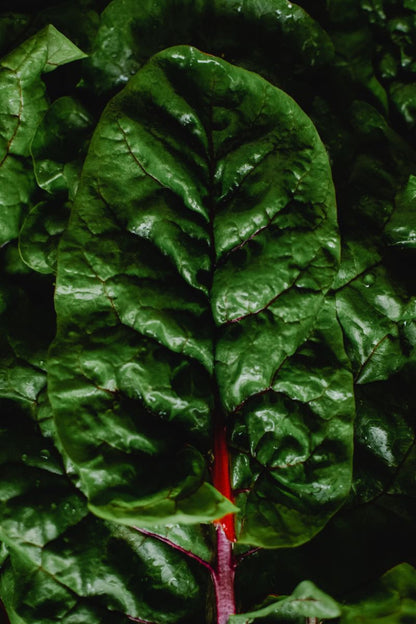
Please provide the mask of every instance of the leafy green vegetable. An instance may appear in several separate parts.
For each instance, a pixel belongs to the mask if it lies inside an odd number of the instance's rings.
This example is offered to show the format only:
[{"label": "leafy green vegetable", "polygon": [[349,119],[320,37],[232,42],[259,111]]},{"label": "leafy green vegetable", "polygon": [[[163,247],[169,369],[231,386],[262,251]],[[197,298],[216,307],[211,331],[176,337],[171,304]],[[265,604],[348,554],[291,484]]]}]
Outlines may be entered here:
[{"label": "leafy green vegetable", "polygon": [[85,499],[65,473],[61,458],[51,438],[45,437],[28,409],[16,409],[11,401],[2,401],[1,460],[2,469],[8,476],[0,490],[1,539],[7,547],[8,555],[2,569],[0,582],[12,622],[47,624],[58,621],[70,624],[85,622],[97,623],[106,622],[126,623],[131,621],[127,615],[168,623],[184,617],[190,622],[202,617],[200,608],[203,577],[183,556],[162,543],[147,539],[134,530],[103,522],[89,514]]},{"label": "leafy green vegetable", "polygon": [[242,615],[232,616],[229,620],[230,624],[248,624],[259,621],[276,622],[298,622],[307,617],[332,619],[339,616],[341,613],[340,609],[334,600],[322,592],[310,582],[305,581],[294,589],[292,596],[286,597],[282,597],[277,601],[252,613],[246,613]]},{"label": "leafy green vegetable", "polygon": [[416,615],[416,595],[415,591],[416,571],[411,565],[403,564],[387,572],[383,575],[379,582],[374,585],[370,594],[366,593],[365,597],[356,598],[355,602],[344,606],[340,624],[349,624],[358,620],[366,624],[380,622],[384,624],[393,624],[412,621]]},{"label": "leafy green vegetable", "polygon": [[[167,0],[161,3],[127,0],[65,0],[58,3],[17,0],[11,10],[0,13],[0,98],[0,598],[6,624],[123,622],[227,624],[233,622],[380,622],[394,624],[415,620],[415,360],[414,221],[416,56],[414,52],[415,0],[329,0],[325,2],[274,0]],[[336,187],[339,239],[332,180]]]},{"label": "leafy green vegetable", "polygon": [[[155,53],[175,44],[187,44],[195,46],[249,69],[254,68],[262,74],[276,73],[284,77],[287,72],[282,70],[277,59],[282,58],[299,77],[308,70],[323,66],[333,54],[333,47],[328,36],[319,24],[315,21],[298,5],[284,0],[264,0],[260,2],[249,2],[242,0],[197,0],[171,0],[161,3],[144,0],[138,3],[133,0],[113,0],[103,12],[100,24],[87,65],[89,78],[97,91],[108,92],[122,85]],[[241,45],[243,40],[250,40],[251,46]]]},{"label": "leafy green vegetable", "polygon": [[384,231],[389,245],[397,247],[400,249],[414,249],[416,245],[416,219],[415,215],[416,187],[416,177],[411,175],[406,185],[396,198],[396,209],[386,226]]},{"label": "leafy green vegetable", "polygon": [[2,112],[0,126],[0,244],[5,244],[18,235],[21,218],[27,208],[34,188],[33,177],[30,166],[24,158],[28,156],[32,138],[47,106],[44,95],[44,88],[40,74],[50,72],[60,65],[85,57],[82,52],[52,26],[48,26],[43,30],[10,53],[0,62],[0,108]]},{"label": "leafy green vegetable", "polygon": [[[247,453],[268,472],[252,469],[241,540],[271,546],[299,543],[318,531],[349,491],[351,446],[351,380],[337,324],[329,305],[320,319],[318,335],[300,351],[314,325],[337,266],[337,239],[332,184],[325,152],[311,123],[289,97],[257,76],[183,46],[161,53],[146,65],[107,108],[94,134],[71,220],[59,253],[56,299],[59,332],[49,364],[49,393],[56,415],[59,435],[80,471],[83,486],[95,513],[129,524],[153,521],[200,521],[219,517],[228,510],[208,484],[201,485],[204,472],[202,454],[211,443],[213,411],[223,410],[229,426],[241,414],[250,420],[242,429],[238,418],[236,438],[248,435]],[[309,515],[316,499],[319,503],[312,523]],[[171,462],[174,457],[181,470],[176,477]],[[143,469],[157,478],[143,482]],[[126,404],[137,414],[134,420],[126,414]],[[311,366],[316,366],[316,380],[310,377]],[[294,507],[291,487],[300,501]],[[294,415],[286,427],[284,422],[291,411]],[[109,418],[113,435],[108,439]]]},{"label": "leafy green vegetable", "polygon": [[36,204],[26,217],[19,232],[19,250],[23,260],[30,268],[43,274],[56,273],[56,264],[57,246],[67,223],[72,202],[77,191],[82,165],[88,143],[88,133],[93,125],[92,117],[82,104],[74,98],[63,97],[57,99],[48,109],[38,127],[31,144],[31,151],[34,163],[34,171],[38,186],[52,196]]},{"label": "leafy green vegetable", "polygon": [[415,591],[416,569],[407,564],[401,564],[390,570],[363,592],[358,593],[345,604],[337,604],[334,600],[314,586],[311,582],[305,581],[295,588],[292,595],[287,597],[282,597],[262,608],[250,613],[234,616],[229,619],[230,624],[248,624],[259,621],[271,622],[303,622],[305,617],[336,621],[342,624],[348,624],[359,621],[368,624],[381,622],[385,624],[397,624],[412,621],[416,614],[416,595]]}]

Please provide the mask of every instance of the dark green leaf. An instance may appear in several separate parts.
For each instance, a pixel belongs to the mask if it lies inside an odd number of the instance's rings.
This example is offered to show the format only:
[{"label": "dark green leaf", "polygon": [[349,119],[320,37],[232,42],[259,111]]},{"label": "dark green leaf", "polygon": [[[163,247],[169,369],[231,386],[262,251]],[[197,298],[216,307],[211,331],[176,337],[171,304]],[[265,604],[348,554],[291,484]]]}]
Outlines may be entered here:
[{"label": "dark green leaf", "polygon": [[43,274],[51,274],[56,272],[57,247],[62,234],[66,227],[70,211],[70,203],[58,199],[41,202],[35,205],[25,218],[19,234],[19,252],[24,262],[32,269]]},{"label": "dark green leaf", "polygon": [[[36,410],[31,413],[16,406],[13,401],[0,402],[2,418],[0,433],[0,461],[2,477],[0,481],[0,539],[7,547],[7,554],[0,573],[0,595],[5,601],[12,624],[51,624],[58,621],[67,624],[128,624],[130,616],[161,624],[201,622],[203,615],[202,593],[208,579],[201,566],[189,560],[180,552],[157,540],[144,536],[135,530],[104,522],[89,514],[84,498],[65,473],[60,455],[54,445],[53,438],[42,435],[35,420]],[[210,552],[199,531],[172,526],[164,531],[178,543],[194,543],[196,552],[210,556]]]},{"label": "dark green leaf", "polygon": [[416,84],[405,84],[397,82],[392,85],[391,92],[391,97],[392,101],[405,122],[412,130],[416,127],[416,107],[415,103],[416,93]]},{"label": "dark green leaf", "polygon": [[277,622],[289,623],[293,622],[297,624],[304,622],[304,618],[334,619],[341,614],[340,608],[332,598],[321,591],[310,581],[304,581],[294,590],[291,596],[278,598],[279,600],[255,611],[239,615],[231,616],[229,620],[229,624],[250,624],[261,620],[268,623]]},{"label": "dark green leaf", "polygon": [[[369,253],[368,244],[364,241],[346,244],[344,259],[336,285],[343,284],[336,290],[337,313],[345,335],[347,352],[351,360],[357,383],[362,384],[386,379],[392,374],[397,372],[410,361],[415,361],[415,339],[414,324],[416,316],[416,299],[410,296],[406,289],[394,281],[389,271],[382,265],[378,253]],[[369,265],[372,254],[373,264]]]},{"label": "dark green leaf", "polygon": [[55,101],[47,111],[42,121],[38,126],[31,145],[31,151],[34,161],[34,167],[36,179],[39,186],[52,194],[63,192],[69,194],[70,199],[74,198],[77,189],[79,176],[87,145],[87,139],[93,123],[91,116],[81,103],[70,97],[62,97]]},{"label": "dark green leaf", "polygon": [[416,246],[416,176],[410,176],[406,185],[396,197],[396,208],[385,228],[385,233],[388,244],[403,249],[414,249]]},{"label": "dark green leaf", "polygon": [[357,597],[353,602],[342,607],[342,616],[339,624],[354,624],[359,621],[365,624],[409,624],[416,619],[416,569],[404,563],[385,573],[377,583],[361,592],[361,596]]},{"label": "dark green leaf", "polygon": [[16,49],[0,61],[0,107],[2,114],[0,125],[0,244],[4,244],[18,235],[22,214],[26,210],[34,185],[31,169],[27,161],[21,158],[29,156],[29,148],[37,127],[47,107],[44,85],[40,74],[52,71],[58,66],[85,57],[82,52],[52,26],[48,26]]},{"label": "dark green leaf", "polygon": [[244,511],[241,539],[248,542],[261,543],[269,547],[296,545],[309,539],[319,531],[329,517],[344,500],[349,490],[349,473],[351,469],[351,416],[353,410],[351,378],[343,347],[341,332],[335,317],[332,303],[329,299],[318,315],[315,330],[309,339],[281,365],[269,392],[250,400],[235,414],[236,422],[233,439],[236,449],[234,483],[236,490],[250,491],[244,506],[245,493],[237,498],[237,503]]},{"label": "dark green leaf", "polygon": [[25,263],[34,270],[46,274],[56,272],[56,262],[57,246],[67,223],[71,204],[65,201],[67,197],[72,202],[77,191],[82,165],[88,145],[88,140],[92,125],[92,119],[86,108],[73,98],[63,97],[55,101],[47,111],[37,129],[31,145],[35,176],[38,186],[54,196],[54,200],[48,199],[35,205],[24,221],[19,236],[19,251]]},{"label": "dark green leaf", "polygon": [[415,426],[412,418],[416,408],[412,380],[416,367],[412,366],[405,374],[393,376],[387,381],[357,386],[356,460],[355,465],[354,487],[355,503],[362,504],[375,500],[379,506],[383,506],[402,515],[400,509],[410,508],[411,500],[416,504],[416,489],[413,477],[416,468],[415,461]]},{"label": "dark green leaf", "polygon": [[375,75],[372,59],[374,52],[374,43],[370,31],[364,26],[353,30],[347,29],[340,31],[335,31],[332,38],[337,55],[337,69],[340,75],[344,77],[348,82],[359,86],[367,91],[367,98],[370,96],[385,113],[388,109],[388,98],[385,90]]},{"label": "dark green leaf", "polygon": [[[169,46],[180,44],[189,44],[223,57],[236,64],[255,69],[266,76],[272,73],[282,76],[290,72],[302,73],[304,64],[310,72],[329,61],[333,53],[331,42],[323,29],[299,5],[282,0],[264,0],[260,2],[246,2],[242,0],[197,0],[168,0],[162,3],[156,3],[151,0],[143,0],[139,3],[134,0],[113,0],[102,14],[100,25],[90,58],[87,63],[89,75],[96,91],[107,92],[124,84],[150,56]],[[240,42],[250,40],[250,46],[242,46]]]},{"label": "dark green leaf", "polygon": [[[275,546],[298,543],[318,531],[347,495],[350,479],[352,399],[351,380],[331,303],[319,317],[317,335],[307,344],[337,267],[338,246],[333,191],[326,153],[311,122],[290,98],[257,76],[190,48],[181,47],[156,56],[107,107],[92,141],[70,225],[59,253],[56,303],[60,328],[50,359],[50,395],[64,447],[78,466],[93,512],[128,524],[176,520],[196,522],[214,519],[227,509],[225,501],[207,482],[206,454],[212,443],[212,411],[223,409],[232,428],[240,410],[256,421],[251,454],[262,437],[265,447],[258,459],[265,467],[248,499],[242,540]],[[274,458],[270,453],[271,432],[278,429],[288,409],[296,414],[295,423],[288,419],[284,447]],[[309,527],[312,500],[322,505],[316,519]],[[307,368],[312,365],[317,373],[302,392]],[[271,508],[257,516],[267,492],[272,498]],[[295,501],[291,488],[300,495],[294,509],[286,511],[286,501]],[[331,404],[332,418],[324,412]],[[277,468],[271,479],[268,467]],[[297,518],[292,529],[288,517]],[[309,426],[317,433],[310,439]]]}]

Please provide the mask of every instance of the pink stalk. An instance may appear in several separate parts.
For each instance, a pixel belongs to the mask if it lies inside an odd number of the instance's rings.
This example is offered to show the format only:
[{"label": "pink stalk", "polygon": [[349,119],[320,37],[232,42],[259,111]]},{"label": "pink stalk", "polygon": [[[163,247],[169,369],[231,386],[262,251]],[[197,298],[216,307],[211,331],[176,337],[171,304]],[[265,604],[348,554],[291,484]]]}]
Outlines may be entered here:
[{"label": "pink stalk", "polygon": [[217,617],[217,624],[227,624],[229,617],[235,613],[234,581],[235,575],[235,562],[232,551],[233,547],[232,543],[228,538],[221,524],[216,524],[217,542],[217,559],[215,568],[212,576],[215,590]]},{"label": "pink stalk", "polygon": [[[217,541],[217,553],[215,567],[190,551],[183,548],[176,544],[168,538],[138,527],[133,527],[144,536],[156,539],[177,550],[183,554],[197,561],[209,571],[214,585],[215,592],[217,619],[216,624],[227,624],[229,617],[236,613],[234,590],[235,569],[237,562],[233,554],[233,544],[236,540],[234,514],[230,513],[214,521]],[[227,498],[232,501],[233,497],[230,475],[230,461],[227,440],[227,433],[226,428],[221,418],[217,417],[214,426],[214,438],[213,445],[214,455],[213,470],[213,485]],[[129,618],[133,621],[146,622],[144,620]],[[248,554],[256,550],[252,549]]]},{"label": "pink stalk", "polygon": [[[215,523],[217,542],[217,555],[215,569],[211,564],[189,551],[176,544],[169,539],[145,529],[133,527],[140,533],[146,537],[152,538],[162,542],[177,550],[183,554],[197,561],[209,571],[214,585],[216,602],[217,620],[217,624],[227,624],[229,617],[235,613],[234,583],[236,563],[233,553],[233,544],[228,538],[223,528],[222,523]],[[128,616],[131,621],[147,623],[147,621],[133,616]]]}]

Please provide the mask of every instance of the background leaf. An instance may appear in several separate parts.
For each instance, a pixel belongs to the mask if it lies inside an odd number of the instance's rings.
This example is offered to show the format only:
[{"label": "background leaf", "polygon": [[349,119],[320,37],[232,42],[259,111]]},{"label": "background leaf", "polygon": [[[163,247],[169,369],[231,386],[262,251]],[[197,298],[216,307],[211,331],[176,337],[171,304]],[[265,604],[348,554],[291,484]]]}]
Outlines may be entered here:
[{"label": "background leaf", "polygon": [[3,112],[0,124],[0,203],[1,210],[0,225],[0,244],[3,245],[17,236],[22,216],[27,208],[34,186],[31,168],[23,158],[29,156],[29,148],[38,124],[47,107],[41,75],[52,70],[61,65],[85,57],[82,52],[52,26],[48,26],[16,49],[0,61],[0,106]]},{"label": "background leaf", "polygon": [[[216,55],[225,57],[230,62],[255,70],[268,78],[268,72],[275,72],[285,80],[293,73],[309,82],[311,72],[326,63],[332,57],[333,49],[330,41],[324,30],[297,4],[279,0],[265,0],[260,3],[249,3],[238,0],[227,2],[223,0],[192,2],[188,0],[169,0],[159,5],[147,0],[139,4],[131,0],[113,0],[102,13],[101,20],[87,66],[88,83],[92,83],[95,92],[107,93],[123,85],[153,54],[172,45],[189,44]],[[249,47],[239,45],[244,39],[252,42]],[[284,88],[288,85],[277,83]]]},{"label": "background leaf", "polygon": [[406,185],[401,191],[396,198],[396,209],[392,215],[384,230],[389,245],[396,246],[402,249],[414,249],[416,245],[416,225],[415,220],[416,180],[416,176],[410,176]]},{"label": "background leaf", "polygon": [[357,596],[353,602],[343,607],[342,611],[341,624],[349,624],[356,621],[358,617],[365,624],[381,623],[386,624],[396,624],[410,622],[416,615],[416,595],[415,591],[416,571],[413,567],[407,564],[402,564],[385,573],[379,581],[363,593],[361,599]]},{"label": "background leaf", "polygon": [[34,163],[34,172],[38,186],[48,192],[47,199],[36,204],[26,217],[19,232],[19,251],[24,262],[35,271],[45,274],[56,272],[56,262],[57,246],[68,220],[71,205],[77,190],[83,161],[87,150],[89,137],[93,124],[93,119],[84,106],[76,98],[60,97],[50,106],[39,125],[31,143],[31,151]]},{"label": "background leaf", "polygon": [[293,591],[292,595],[285,597],[280,597],[279,600],[253,612],[231,616],[229,620],[230,624],[248,624],[262,620],[266,622],[294,622],[298,623],[309,617],[321,619],[333,619],[339,616],[341,612],[336,602],[321,591],[309,581],[304,581]]}]

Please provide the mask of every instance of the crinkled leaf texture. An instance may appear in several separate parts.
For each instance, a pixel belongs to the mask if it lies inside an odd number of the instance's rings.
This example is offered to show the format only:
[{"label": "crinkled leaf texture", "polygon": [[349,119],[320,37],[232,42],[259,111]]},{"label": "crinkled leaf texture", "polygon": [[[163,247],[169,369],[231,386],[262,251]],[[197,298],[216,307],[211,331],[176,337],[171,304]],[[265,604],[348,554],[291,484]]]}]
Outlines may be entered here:
[{"label": "crinkled leaf texture", "polygon": [[83,161],[87,152],[89,134],[92,132],[93,122],[91,115],[79,101],[70,97],[60,97],[48,109],[38,127],[31,143],[31,150],[36,181],[39,187],[48,192],[47,199],[36,204],[26,216],[19,233],[19,252],[24,262],[35,271],[45,274],[55,273],[56,269],[56,259],[58,243],[68,221],[71,203],[77,191]]},{"label": "crinkled leaf texture", "polygon": [[240,540],[272,547],[302,543],[318,531],[342,503],[350,488],[353,405],[351,379],[332,300],[324,300],[337,268],[339,250],[334,193],[327,155],[312,123],[290,97],[255,74],[183,45],[157,54],[107,106],[93,137],[69,226],[59,250],[56,298],[58,333],[49,356],[49,392],[62,442],[77,467],[92,510],[100,516],[126,524],[209,521],[235,509],[209,482],[207,458],[212,444],[213,422],[221,416],[232,435],[235,488],[241,489]]},{"label": "crinkled leaf texture", "polygon": [[[303,74],[308,81],[311,72],[327,63],[333,57],[333,46],[326,32],[309,14],[296,3],[290,3],[285,0],[263,0],[259,2],[248,2],[244,0],[166,0],[157,4],[152,0],[112,0],[102,14],[100,24],[87,63],[89,80],[98,92],[109,92],[125,84],[152,55],[170,46],[181,44],[188,44],[226,59],[240,66],[255,70],[264,76],[278,75],[280,81],[293,83],[293,74],[300,80]],[[250,46],[240,43],[250,39]]]},{"label": "crinkled leaf texture", "polygon": [[397,373],[416,359],[416,336],[415,332],[416,298],[409,295],[407,289],[397,281],[388,266],[382,265],[380,253],[370,247],[368,241],[350,241],[346,240],[340,272],[337,278],[335,295],[338,315],[345,337],[346,350],[351,360],[356,383],[361,385],[388,379],[393,374]]},{"label": "crinkled leaf texture", "polygon": [[[130,616],[140,621],[161,624],[203,622],[204,614],[204,595],[208,578],[196,563],[164,544],[145,537],[133,529],[99,519],[89,513],[85,499],[65,471],[61,456],[55,445],[46,406],[29,409],[20,402],[0,399],[2,426],[0,433],[0,539],[3,545],[0,573],[0,595],[6,606],[11,624],[129,624]],[[201,550],[201,530],[192,527],[195,551]],[[176,541],[186,540],[186,528],[171,531]]]},{"label": "crinkled leaf texture", "polygon": [[41,79],[41,74],[49,72],[66,63],[83,58],[85,55],[63,35],[52,26],[48,26],[26,41],[0,61],[0,246],[15,238],[18,234],[22,216],[27,209],[29,200],[35,186],[31,167],[25,157],[29,156],[30,145],[38,125],[47,107],[44,84]]}]

